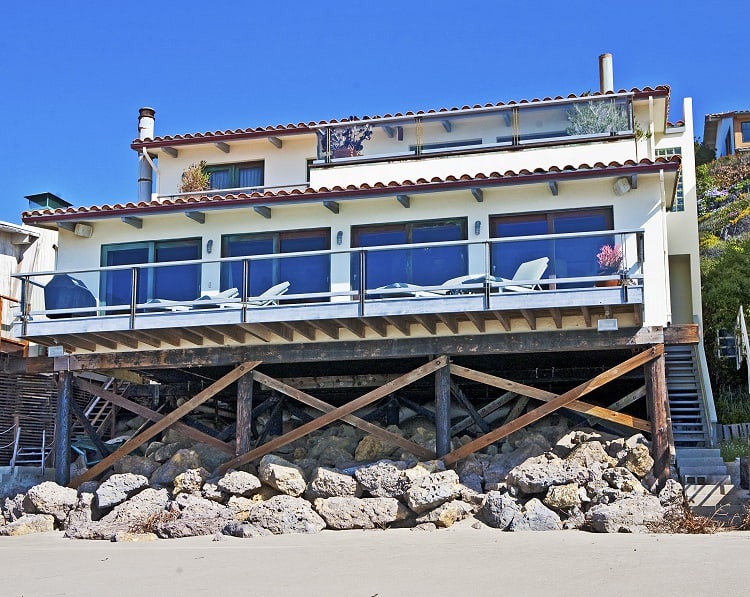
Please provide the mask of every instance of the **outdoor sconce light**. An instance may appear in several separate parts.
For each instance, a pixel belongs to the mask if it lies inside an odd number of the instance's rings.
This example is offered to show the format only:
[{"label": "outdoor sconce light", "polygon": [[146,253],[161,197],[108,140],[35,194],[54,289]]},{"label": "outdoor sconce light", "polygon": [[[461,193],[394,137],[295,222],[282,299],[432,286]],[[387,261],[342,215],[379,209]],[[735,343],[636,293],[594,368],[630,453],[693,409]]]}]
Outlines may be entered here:
[{"label": "outdoor sconce light", "polygon": [[343,239],[343,231],[338,231],[336,237],[336,244],[338,245],[342,245]]},{"label": "outdoor sconce light", "polygon": [[206,251],[209,255],[212,251],[213,245],[213,240],[211,239],[209,239],[206,244]]},{"label": "outdoor sconce light", "polygon": [[481,221],[477,220],[474,225],[474,232],[476,236],[479,236],[481,232]]}]

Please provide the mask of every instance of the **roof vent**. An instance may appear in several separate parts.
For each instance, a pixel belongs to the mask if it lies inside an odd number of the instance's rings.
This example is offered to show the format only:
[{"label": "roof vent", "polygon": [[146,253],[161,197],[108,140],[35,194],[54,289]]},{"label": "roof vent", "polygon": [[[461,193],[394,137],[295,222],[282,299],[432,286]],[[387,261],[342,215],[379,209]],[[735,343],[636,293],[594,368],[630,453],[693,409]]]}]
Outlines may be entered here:
[{"label": "roof vent", "polygon": [[29,202],[29,207],[31,210],[38,209],[64,209],[71,206],[72,204],[49,192],[27,195],[25,197]]}]

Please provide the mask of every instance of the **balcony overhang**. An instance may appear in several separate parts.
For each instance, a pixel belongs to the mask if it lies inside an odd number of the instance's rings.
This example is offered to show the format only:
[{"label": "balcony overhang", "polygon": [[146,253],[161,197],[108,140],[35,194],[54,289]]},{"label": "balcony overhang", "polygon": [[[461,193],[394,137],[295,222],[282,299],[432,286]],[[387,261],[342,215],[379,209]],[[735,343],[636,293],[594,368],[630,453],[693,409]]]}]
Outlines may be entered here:
[{"label": "balcony overhang", "polygon": [[631,177],[642,175],[679,172],[681,165],[680,158],[674,155],[671,159],[658,158],[654,161],[644,159],[639,162],[583,164],[577,167],[570,166],[541,170],[480,174],[397,182],[328,187],[269,191],[263,192],[218,194],[207,196],[174,197],[155,201],[27,212],[23,216],[24,223],[38,225],[58,225],[62,222],[77,222],[88,220],[134,216],[141,217],[160,214],[227,209],[262,207],[348,201],[363,198],[374,198],[408,196],[457,190],[464,191],[476,196],[476,191],[507,186],[556,183],[591,179]]}]

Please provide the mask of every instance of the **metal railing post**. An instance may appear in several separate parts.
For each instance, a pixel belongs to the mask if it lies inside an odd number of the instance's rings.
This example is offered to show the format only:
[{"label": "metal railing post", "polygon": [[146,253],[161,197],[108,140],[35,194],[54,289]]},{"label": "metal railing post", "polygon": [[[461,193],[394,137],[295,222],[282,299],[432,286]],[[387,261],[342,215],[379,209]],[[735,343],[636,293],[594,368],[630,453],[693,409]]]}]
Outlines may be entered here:
[{"label": "metal railing post", "polygon": [[29,317],[29,303],[27,299],[29,292],[29,277],[27,276],[22,279],[20,300],[21,304],[22,335],[26,337],[27,331],[27,325]]},{"label": "metal railing post", "polygon": [[249,282],[249,260],[245,258],[242,262],[242,291],[241,295],[242,299],[242,310],[241,319],[243,323],[247,323],[247,306]]},{"label": "metal railing post", "polygon": [[365,281],[366,277],[366,252],[360,248],[359,253],[359,270],[360,274],[359,285],[359,316],[364,316],[365,295],[366,289],[366,285]]},{"label": "metal railing post", "polygon": [[129,329],[134,329],[135,325],[136,308],[138,291],[139,273],[139,268],[133,267],[131,271],[131,287],[130,310],[130,314]]}]

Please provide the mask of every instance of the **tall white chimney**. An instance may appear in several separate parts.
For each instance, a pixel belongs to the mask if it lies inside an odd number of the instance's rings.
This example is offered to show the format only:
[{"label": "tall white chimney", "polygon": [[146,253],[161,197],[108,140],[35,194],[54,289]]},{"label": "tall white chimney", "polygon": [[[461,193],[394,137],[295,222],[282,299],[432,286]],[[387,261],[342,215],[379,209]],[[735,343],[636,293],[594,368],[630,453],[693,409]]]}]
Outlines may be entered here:
[{"label": "tall white chimney", "polygon": [[604,93],[609,91],[614,92],[613,68],[612,53],[606,53],[599,56],[600,91]]},{"label": "tall white chimney", "polygon": [[[139,156],[138,183],[138,200],[146,202],[151,200],[153,174],[151,164],[142,152]],[[153,139],[154,135],[155,110],[149,107],[143,107],[139,109],[138,128],[138,139],[143,140],[148,138]]]}]

